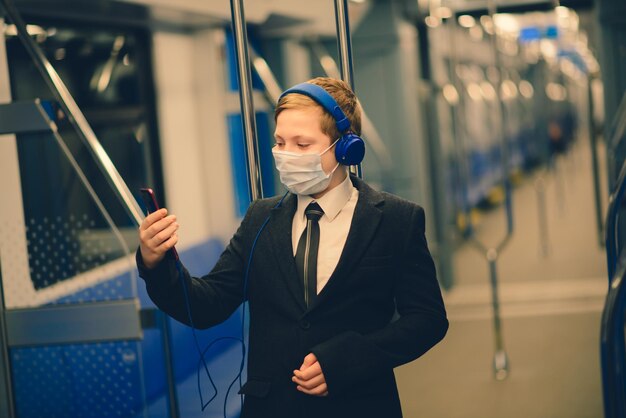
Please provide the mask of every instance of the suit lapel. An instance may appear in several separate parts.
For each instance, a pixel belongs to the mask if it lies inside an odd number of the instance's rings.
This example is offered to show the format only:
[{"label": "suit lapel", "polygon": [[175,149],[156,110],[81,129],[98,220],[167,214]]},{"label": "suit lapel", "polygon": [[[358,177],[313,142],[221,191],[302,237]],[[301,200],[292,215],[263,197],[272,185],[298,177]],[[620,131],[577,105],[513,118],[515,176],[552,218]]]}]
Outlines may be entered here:
[{"label": "suit lapel", "polygon": [[374,236],[380,222],[382,215],[382,211],[380,207],[384,202],[382,194],[374,190],[361,180],[351,176],[351,180],[359,192],[359,196],[351,224],[346,242],[337,265],[329,280],[318,296],[316,303],[310,308],[314,308],[322,302],[333,290],[356,266],[369,246],[371,241]]},{"label": "suit lapel", "polygon": [[283,277],[290,292],[294,297],[297,304],[304,310],[306,309],[302,287],[299,282],[293,253],[292,234],[292,227],[293,219],[297,206],[297,199],[295,195],[289,194],[280,206],[271,210],[270,221],[267,228],[272,244],[272,252],[276,258],[276,263],[280,268]]}]

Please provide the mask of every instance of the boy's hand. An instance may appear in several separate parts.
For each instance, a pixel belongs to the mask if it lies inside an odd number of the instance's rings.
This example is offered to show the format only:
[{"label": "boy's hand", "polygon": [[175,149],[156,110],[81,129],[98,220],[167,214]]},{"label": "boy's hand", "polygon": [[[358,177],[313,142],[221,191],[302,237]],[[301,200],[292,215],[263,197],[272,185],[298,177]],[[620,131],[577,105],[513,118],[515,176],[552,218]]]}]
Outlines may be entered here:
[{"label": "boy's hand", "polygon": [[305,357],[299,370],[294,370],[294,375],[291,380],[298,385],[297,389],[302,392],[310,395],[319,396],[328,396],[328,390],[324,375],[320,365],[315,355],[311,353]]},{"label": "boy's hand", "polygon": [[167,210],[162,208],[146,217],[139,228],[140,248],[142,259],[145,266],[149,269],[155,268],[163,258],[168,250],[175,246],[178,241],[178,237],[176,233],[179,227],[175,215],[171,215],[167,216]]}]

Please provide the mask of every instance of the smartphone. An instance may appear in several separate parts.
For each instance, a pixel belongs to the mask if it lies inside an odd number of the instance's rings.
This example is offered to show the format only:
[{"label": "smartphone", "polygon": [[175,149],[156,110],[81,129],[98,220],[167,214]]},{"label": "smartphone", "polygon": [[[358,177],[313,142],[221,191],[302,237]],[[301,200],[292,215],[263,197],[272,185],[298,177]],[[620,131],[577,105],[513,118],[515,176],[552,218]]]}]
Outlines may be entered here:
[{"label": "smartphone", "polygon": [[[159,205],[158,205],[154,191],[150,188],[141,188],[140,191],[144,204],[147,214],[153,213],[159,209]],[[178,254],[175,248],[173,247],[167,252],[167,256],[177,261],[179,258]]]}]

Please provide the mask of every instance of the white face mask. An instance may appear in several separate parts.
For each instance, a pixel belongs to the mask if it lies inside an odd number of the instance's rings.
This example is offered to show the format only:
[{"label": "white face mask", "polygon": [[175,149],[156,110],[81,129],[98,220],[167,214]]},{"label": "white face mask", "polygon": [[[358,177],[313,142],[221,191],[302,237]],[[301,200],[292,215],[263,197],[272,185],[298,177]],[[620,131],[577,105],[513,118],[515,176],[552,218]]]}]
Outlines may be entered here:
[{"label": "white face mask", "polygon": [[322,167],[321,160],[321,156],[334,146],[338,139],[327,148],[321,154],[302,154],[272,149],[276,167],[279,172],[281,182],[287,189],[293,193],[303,195],[309,195],[321,192],[327,188],[329,184],[333,174],[339,165],[339,162],[330,173],[326,174]]}]

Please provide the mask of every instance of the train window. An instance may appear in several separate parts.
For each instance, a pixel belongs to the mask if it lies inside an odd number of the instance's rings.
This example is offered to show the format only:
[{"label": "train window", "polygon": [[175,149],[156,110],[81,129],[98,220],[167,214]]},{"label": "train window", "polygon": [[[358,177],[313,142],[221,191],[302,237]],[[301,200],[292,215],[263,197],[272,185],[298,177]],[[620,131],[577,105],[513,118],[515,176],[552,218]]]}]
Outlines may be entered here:
[{"label": "train window", "polygon": [[[113,231],[74,170],[51,135],[20,135],[17,141],[31,276],[35,289],[45,288],[123,256],[137,245],[136,231],[132,221],[100,170],[87,147],[83,144],[63,113],[15,33],[15,28],[8,24],[5,30],[9,71],[13,100],[41,99],[87,179],[122,234]],[[157,141],[151,66],[149,33],[144,30],[77,26],[72,24],[48,24],[44,22],[29,22],[28,29],[71,93],[116,167],[132,192],[147,184],[162,191]]]}]

